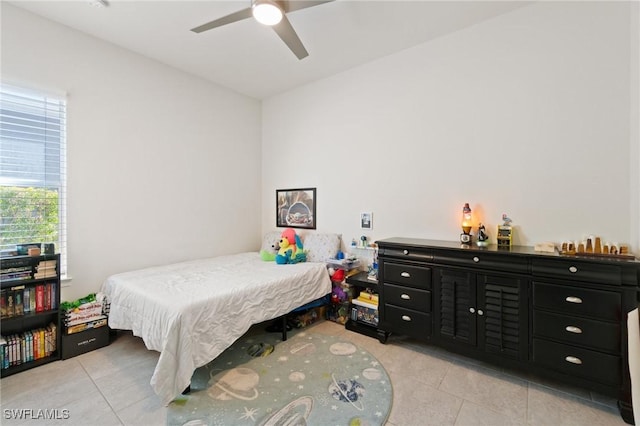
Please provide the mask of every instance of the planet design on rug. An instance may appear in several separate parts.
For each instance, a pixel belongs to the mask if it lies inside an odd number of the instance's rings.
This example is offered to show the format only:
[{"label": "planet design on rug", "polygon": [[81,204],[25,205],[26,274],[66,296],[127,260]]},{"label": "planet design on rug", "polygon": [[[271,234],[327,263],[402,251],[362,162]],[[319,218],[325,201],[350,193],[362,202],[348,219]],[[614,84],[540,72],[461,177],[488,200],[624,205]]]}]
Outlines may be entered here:
[{"label": "planet design on rug", "polygon": [[303,396],[291,402],[277,412],[263,423],[262,426],[303,426],[307,424],[307,420],[313,407],[313,399],[309,396]]},{"label": "planet design on rug", "polygon": [[199,419],[195,419],[187,422],[182,425],[183,426],[207,426],[207,423],[203,420]]},{"label": "planet design on rug", "polygon": [[294,371],[296,372],[292,372],[289,376],[289,380],[292,382],[300,382],[304,380],[306,376],[305,375],[304,373],[299,371]]},{"label": "planet design on rug", "polygon": [[296,355],[309,355],[315,352],[316,348],[314,343],[308,342],[302,341],[304,342],[297,342],[290,348],[290,353]]},{"label": "planet design on rug", "polygon": [[258,396],[257,386],[259,382],[259,375],[252,369],[241,367],[233,368],[227,371],[223,371],[213,376],[209,382],[208,394],[211,398],[219,400],[227,400],[238,399],[247,401],[256,399]]},{"label": "planet design on rug", "polygon": [[367,369],[363,370],[362,374],[366,379],[373,380],[377,380],[381,379],[382,375],[381,371],[375,368],[365,368]]},{"label": "planet design on rug", "polygon": [[358,399],[365,395],[365,389],[363,385],[354,379],[350,379],[336,380],[335,376],[332,374],[333,382],[329,385],[328,390],[332,397],[337,400],[345,402],[348,402],[360,411],[364,410],[364,404]]},{"label": "planet design on rug", "polygon": [[338,342],[331,345],[329,349],[332,354],[337,355],[343,356],[350,355],[356,352],[357,349],[355,345],[347,342]]}]

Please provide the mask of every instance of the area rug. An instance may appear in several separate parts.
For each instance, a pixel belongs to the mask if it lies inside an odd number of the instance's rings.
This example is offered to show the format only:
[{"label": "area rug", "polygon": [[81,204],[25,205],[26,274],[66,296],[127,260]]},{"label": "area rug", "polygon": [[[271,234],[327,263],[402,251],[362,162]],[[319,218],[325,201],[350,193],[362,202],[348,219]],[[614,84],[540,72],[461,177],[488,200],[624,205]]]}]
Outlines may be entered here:
[{"label": "area rug", "polygon": [[215,360],[195,371],[191,385],[191,392],[173,401],[168,407],[167,424],[172,426],[237,425],[290,426],[317,425],[373,426],[385,424],[391,409],[392,387],[388,374],[380,363],[368,352],[347,341],[335,337],[301,331],[284,342],[278,339],[279,333],[252,334],[241,338]]}]

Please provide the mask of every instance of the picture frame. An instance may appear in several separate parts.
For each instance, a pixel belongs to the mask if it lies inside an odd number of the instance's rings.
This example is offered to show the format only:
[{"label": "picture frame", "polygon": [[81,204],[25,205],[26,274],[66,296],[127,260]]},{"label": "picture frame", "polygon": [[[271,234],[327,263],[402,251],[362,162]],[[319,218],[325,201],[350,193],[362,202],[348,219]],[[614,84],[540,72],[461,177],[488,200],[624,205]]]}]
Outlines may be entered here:
[{"label": "picture frame", "polygon": [[305,229],[316,229],[316,188],[297,188],[295,189],[276,189],[276,227],[304,228]]},{"label": "picture frame", "polygon": [[365,229],[370,230],[373,228],[372,216],[372,212],[362,212],[360,215],[360,225],[361,229]]}]

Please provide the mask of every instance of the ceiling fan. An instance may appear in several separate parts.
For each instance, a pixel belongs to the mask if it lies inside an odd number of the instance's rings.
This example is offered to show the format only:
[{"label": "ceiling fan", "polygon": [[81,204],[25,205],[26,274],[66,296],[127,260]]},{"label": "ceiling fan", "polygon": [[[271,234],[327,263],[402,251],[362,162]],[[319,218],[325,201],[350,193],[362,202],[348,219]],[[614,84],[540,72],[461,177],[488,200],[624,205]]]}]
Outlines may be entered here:
[{"label": "ceiling fan", "polygon": [[307,57],[308,53],[286,16],[286,14],[294,11],[311,7],[330,2],[335,0],[252,0],[251,7],[239,11],[191,29],[192,32],[199,33],[218,27],[245,19],[249,18],[252,16],[259,22],[267,26],[271,26],[278,35],[295,55],[300,59]]}]

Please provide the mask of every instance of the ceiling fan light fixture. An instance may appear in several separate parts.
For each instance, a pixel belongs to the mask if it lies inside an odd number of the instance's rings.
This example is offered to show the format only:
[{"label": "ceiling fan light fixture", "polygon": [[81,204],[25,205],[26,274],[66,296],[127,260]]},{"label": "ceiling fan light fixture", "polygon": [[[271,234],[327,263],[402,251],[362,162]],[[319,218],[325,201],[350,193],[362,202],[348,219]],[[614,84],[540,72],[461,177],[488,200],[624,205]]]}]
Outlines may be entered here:
[{"label": "ceiling fan light fixture", "polygon": [[252,13],[255,19],[260,23],[264,25],[272,26],[278,24],[282,19],[283,15],[283,11],[281,7],[275,2],[270,0],[256,0],[252,6]]}]

